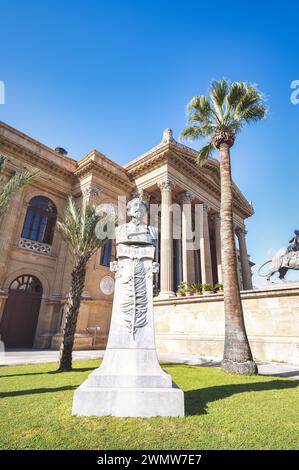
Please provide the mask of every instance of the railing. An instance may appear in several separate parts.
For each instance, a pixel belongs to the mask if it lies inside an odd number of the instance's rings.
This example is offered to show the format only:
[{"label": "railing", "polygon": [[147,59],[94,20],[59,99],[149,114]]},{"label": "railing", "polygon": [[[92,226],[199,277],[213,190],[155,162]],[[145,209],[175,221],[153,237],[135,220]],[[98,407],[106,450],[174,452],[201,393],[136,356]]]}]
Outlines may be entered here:
[{"label": "railing", "polygon": [[32,240],[24,238],[21,238],[19,242],[19,247],[33,252],[44,254],[51,254],[52,245],[51,247],[51,245]]}]

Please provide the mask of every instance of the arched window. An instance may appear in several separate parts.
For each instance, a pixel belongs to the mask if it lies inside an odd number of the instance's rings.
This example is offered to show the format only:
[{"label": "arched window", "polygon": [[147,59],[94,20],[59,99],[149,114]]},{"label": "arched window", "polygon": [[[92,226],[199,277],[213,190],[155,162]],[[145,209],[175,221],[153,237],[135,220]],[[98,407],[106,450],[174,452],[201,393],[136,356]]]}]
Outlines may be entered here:
[{"label": "arched window", "polygon": [[24,291],[28,293],[42,294],[43,289],[41,284],[39,280],[34,276],[30,275],[22,275],[16,279],[12,282],[9,288],[9,291],[13,290]]},{"label": "arched window", "polygon": [[57,215],[57,211],[55,206],[51,200],[43,196],[35,196],[30,202],[28,207],[24,224],[21,237],[31,240],[47,244],[52,244]]},{"label": "arched window", "polygon": [[100,264],[103,266],[109,267],[110,263],[112,247],[112,240],[107,238],[102,246],[101,255],[101,259]]}]

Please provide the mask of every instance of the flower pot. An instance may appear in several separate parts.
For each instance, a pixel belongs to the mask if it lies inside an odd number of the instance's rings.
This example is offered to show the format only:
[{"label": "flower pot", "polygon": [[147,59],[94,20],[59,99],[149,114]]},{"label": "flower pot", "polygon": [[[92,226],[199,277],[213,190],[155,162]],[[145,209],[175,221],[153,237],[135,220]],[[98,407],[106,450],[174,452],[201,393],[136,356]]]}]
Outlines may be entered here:
[{"label": "flower pot", "polygon": [[178,297],[184,297],[185,295],[185,294],[181,292],[177,292],[176,295]]},{"label": "flower pot", "polygon": [[188,292],[187,290],[186,295],[188,297],[189,297],[193,296],[193,292]]}]

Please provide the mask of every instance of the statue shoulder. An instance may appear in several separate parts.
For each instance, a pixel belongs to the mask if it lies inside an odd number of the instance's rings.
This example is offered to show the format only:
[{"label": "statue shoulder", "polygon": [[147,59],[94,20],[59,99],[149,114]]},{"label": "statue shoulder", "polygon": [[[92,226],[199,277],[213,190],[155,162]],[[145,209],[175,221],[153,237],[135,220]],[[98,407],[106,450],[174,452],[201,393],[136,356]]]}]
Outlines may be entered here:
[{"label": "statue shoulder", "polygon": [[123,224],[115,228],[115,232],[116,242],[117,243],[122,240],[125,240],[127,237],[127,232],[126,230],[127,224]]},{"label": "statue shoulder", "polygon": [[158,230],[155,226],[149,225],[148,228],[150,234],[152,239],[157,240],[158,238]]}]

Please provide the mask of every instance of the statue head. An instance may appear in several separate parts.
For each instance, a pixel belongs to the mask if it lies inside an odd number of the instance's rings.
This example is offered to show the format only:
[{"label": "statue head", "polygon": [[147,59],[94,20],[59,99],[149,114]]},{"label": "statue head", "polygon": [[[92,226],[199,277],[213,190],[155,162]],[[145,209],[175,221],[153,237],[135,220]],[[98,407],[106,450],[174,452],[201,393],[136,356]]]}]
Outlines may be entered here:
[{"label": "statue head", "polygon": [[294,233],[297,237],[299,234],[299,230],[294,230]]},{"label": "statue head", "polygon": [[147,212],[148,208],[148,206],[146,202],[138,198],[133,198],[135,199],[130,200],[127,205],[127,215],[133,219],[135,219],[139,221],[143,220]]}]

